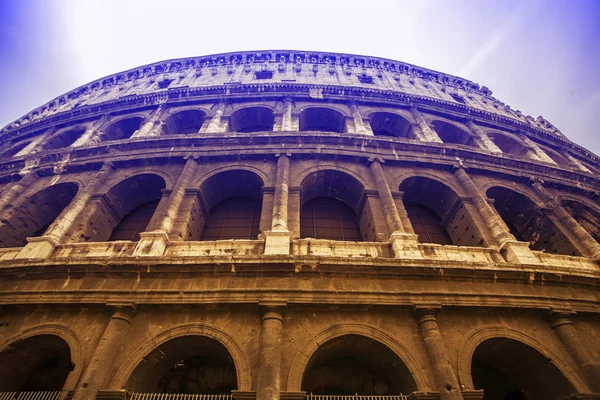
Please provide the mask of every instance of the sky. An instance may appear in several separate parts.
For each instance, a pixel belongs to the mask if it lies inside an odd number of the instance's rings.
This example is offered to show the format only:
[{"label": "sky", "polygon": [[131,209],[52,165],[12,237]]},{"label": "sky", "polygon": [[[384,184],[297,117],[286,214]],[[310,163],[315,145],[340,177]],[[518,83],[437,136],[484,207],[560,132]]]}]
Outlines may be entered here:
[{"label": "sky", "polygon": [[168,59],[234,51],[276,49],[326,51],[376,56],[402,61],[466,78],[491,89],[496,98],[533,117],[541,115],[561,130],[569,139],[600,155],[600,133],[596,119],[600,117],[600,0],[414,0],[410,1],[256,0],[185,1],[181,0],[0,0],[0,127],[5,125],[54,98],[79,86],[104,76],[145,64]]}]

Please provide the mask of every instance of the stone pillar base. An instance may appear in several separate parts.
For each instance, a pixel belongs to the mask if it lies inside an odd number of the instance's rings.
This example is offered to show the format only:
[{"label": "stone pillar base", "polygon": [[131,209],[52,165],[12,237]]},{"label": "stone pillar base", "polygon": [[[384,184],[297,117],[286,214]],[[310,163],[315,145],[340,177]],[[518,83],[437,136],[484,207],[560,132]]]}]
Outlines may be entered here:
[{"label": "stone pillar base", "polygon": [[289,231],[266,231],[261,234],[261,239],[265,239],[265,246],[264,255],[290,255],[290,249],[291,237],[292,233]]},{"label": "stone pillar base", "polygon": [[128,397],[128,393],[126,390],[122,389],[120,390],[100,390],[98,391],[96,396],[96,400],[126,400]]},{"label": "stone pillar base", "polygon": [[508,262],[519,264],[539,264],[540,260],[533,254],[527,242],[513,241],[507,241],[501,248],[501,252]]},{"label": "stone pillar base", "polygon": [[165,232],[159,231],[154,231],[150,232],[144,232],[140,233],[140,239],[133,253],[134,256],[162,256],[167,248],[169,241],[168,236]]},{"label": "stone pillar base", "polygon": [[395,258],[403,258],[422,259],[423,257],[418,246],[418,235],[414,234],[411,234],[395,232],[391,234],[389,241],[393,254]]},{"label": "stone pillar base", "polygon": [[56,241],[50,237],[41,236],[43,237],[31,237],[27,238],[27,245],[21,249],[21,251],[17,254],[16,259],[44,259],[49,257],[58,245]]}]

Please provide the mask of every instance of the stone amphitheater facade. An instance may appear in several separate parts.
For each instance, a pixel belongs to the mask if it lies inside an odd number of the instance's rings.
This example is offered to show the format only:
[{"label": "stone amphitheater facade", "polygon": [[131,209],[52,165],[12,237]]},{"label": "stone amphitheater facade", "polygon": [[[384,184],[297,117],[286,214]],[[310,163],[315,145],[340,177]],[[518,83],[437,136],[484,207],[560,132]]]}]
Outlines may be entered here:
[{"label": "stone amphitheater facade", "polygon": [[170,60],[125,71],[84,85],[38,108],[0,131],[0,392],[7,396],[44,390],[57,398],[92,399],[159,398],[141,393],[206,394],[205,399],[348,399],[352,398],[469,399],[600,399],[600,267],[600,158],[572,142],[544,118],[527,116],[494,98],[491,91],[465,79],[388,59],[328,53],[285,51],[257,51]]}]

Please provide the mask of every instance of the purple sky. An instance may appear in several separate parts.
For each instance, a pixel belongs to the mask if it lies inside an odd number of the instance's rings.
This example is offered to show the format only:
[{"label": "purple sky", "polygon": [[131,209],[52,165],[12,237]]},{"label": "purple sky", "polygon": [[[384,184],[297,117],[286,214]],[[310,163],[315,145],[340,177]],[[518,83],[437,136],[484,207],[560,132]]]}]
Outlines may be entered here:
[{"label": "purple sky", "polygon": [[487,0],[337,1],[330,0],[276,1],[221,1],[97,0],[0,0],[0,127],[5,125],[55,97],[97,78],[147,63],[173,58],[243,50],[266,49],[293,49],[342,52],[386,57],[461,76],[490,88],[498,99],[534,117],[541,114],[572,140],[600,155],[600,148],[596,120],[600,113],[600,0],[508,0],[495,2]]}]

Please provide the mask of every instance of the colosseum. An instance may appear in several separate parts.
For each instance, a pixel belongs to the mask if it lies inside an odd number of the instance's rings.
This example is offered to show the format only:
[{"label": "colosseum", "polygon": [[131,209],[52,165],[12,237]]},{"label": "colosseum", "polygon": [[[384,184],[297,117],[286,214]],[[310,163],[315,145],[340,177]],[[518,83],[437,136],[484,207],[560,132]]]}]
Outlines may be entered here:
[{"label": "colosseum", "polygon": [[149,400],[421,400],[438,399],[533,400],[600,399],[600,158],[569,140],[545,118],[527,116],[496,99],[488,88],[455,76],[388,59],[343,54],[289,51],[250,51],[164,61],[104,77],[58,97],[0,130],[0,399]]}]

